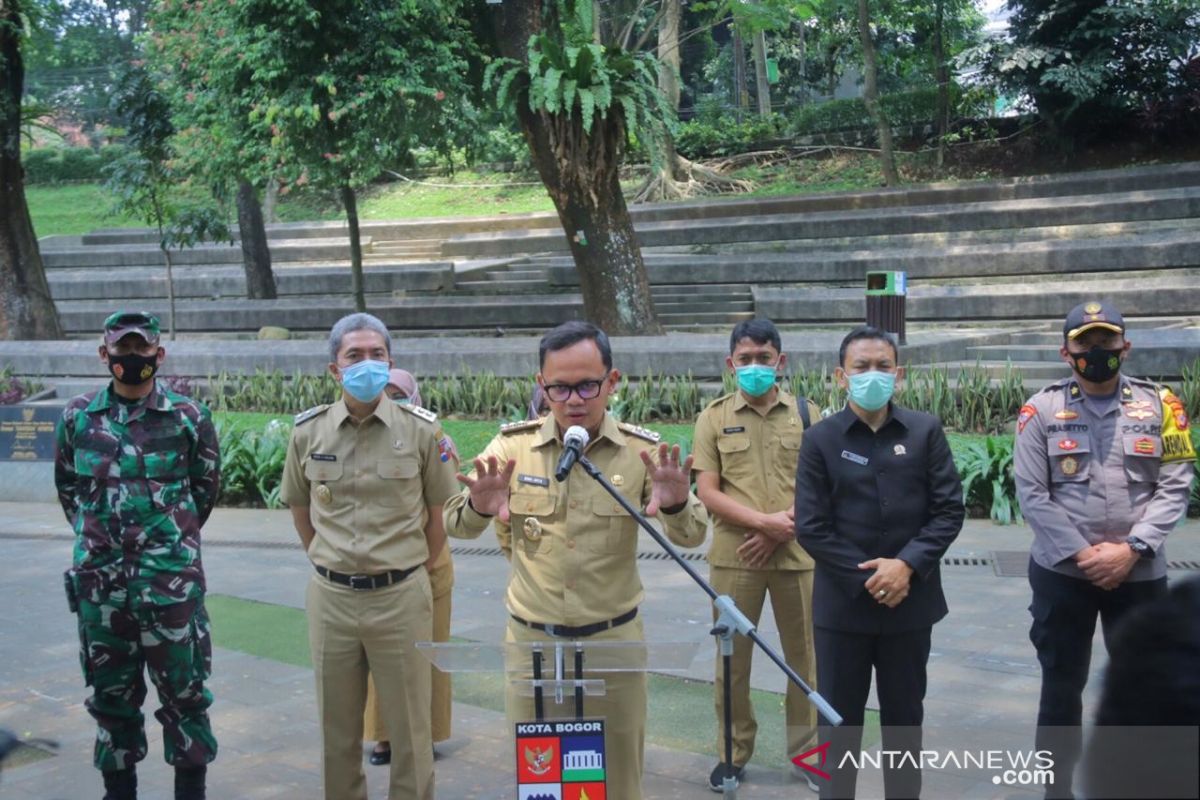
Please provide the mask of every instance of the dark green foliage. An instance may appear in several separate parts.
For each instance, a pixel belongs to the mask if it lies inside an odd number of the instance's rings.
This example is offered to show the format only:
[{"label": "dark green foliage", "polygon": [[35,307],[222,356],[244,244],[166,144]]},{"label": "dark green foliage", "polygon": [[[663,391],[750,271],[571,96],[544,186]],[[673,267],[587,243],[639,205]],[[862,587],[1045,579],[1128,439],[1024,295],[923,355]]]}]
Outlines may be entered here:
[{"label": "dark green foliage", "polygon": [[771,146],[772,141],[780,138],[784,128],[784,121],[778,114],[770,117],[748,117],[739,123],[733,116],[723,116],[711,121],[696,119],[680,125],[675,136],[676,150],[685,157],[691,159],[726,156]]},{"label": "dark green foliage", "polygon": [[[851,130],[870,130],[874,125],[862,99],[847,99],[802,106],[792,118],[790,129],[793,134],[799,136],[810,134]],[[933,124],[936,118],[936,89],[929,88],[880,96],[881,105],[894,128]],[[982,90],[965,91],[957,86],[952,86],[950,94],[951,118],[970,118],[988,115],[990,109],[990,95]]]},{"label": "dark green foliage", "polygon": [[290,425],[272,420],[261,433],[218,424],[221,459],[221,491],[219,501],[221,505],[246,505],[273,508],[282,507],[279,498],[282,475],[290,433]]},{"label": "dark green foliage", "polygon": [[1023,522],[1018,506],[1013,468],[1014,440],[1012,436],[989,436],[981,440],[974,440],[966,443],[953,454],[962,482],[965,502],[971,516],[987,516],[995,522],[1004,525]]}]

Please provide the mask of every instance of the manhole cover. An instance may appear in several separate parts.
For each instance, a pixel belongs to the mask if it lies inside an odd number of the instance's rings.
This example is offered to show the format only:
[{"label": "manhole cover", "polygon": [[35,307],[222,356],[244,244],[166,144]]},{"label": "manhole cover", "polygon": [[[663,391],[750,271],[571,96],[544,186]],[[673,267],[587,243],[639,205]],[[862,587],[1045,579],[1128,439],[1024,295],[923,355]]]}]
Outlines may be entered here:
[{"label": "manhole cover", "polygon": [[1028,564],[1030,556],[1028,551],[992,551],[992,564],[995,574],[1000,577],[1026,577],[1028,573]]}]

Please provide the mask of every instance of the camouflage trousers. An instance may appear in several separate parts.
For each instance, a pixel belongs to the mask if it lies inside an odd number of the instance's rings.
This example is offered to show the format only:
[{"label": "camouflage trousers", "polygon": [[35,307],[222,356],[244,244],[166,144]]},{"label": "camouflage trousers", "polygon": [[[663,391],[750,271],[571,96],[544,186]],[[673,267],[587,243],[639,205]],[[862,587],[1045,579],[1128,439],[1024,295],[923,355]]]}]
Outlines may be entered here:
[{"label": "camouflage trousers", "polygon": [[203,682],[211,672],[211,636],[202,598],[166,605],[116,603],[97,604],[80,599],[78,612],[82,668],[86,685],[94,688],[85,705],[98,724],[93,764],[100,770],[128,769],[148,755],[142,706],[147,694],[146,671],[155,687],[162,707],[154,714],[163,727],[164,755],[167,764],[179,766],[202,766],[214,760],[217,750],[207,711],[214,698]]}]

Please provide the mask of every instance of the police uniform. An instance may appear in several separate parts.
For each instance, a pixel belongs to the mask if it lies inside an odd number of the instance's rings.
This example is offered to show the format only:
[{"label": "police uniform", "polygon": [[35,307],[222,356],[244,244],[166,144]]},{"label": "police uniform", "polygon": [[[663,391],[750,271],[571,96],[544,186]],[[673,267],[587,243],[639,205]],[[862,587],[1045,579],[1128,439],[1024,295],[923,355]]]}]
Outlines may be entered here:
[{"label": "police uniform", "polygon": [[366,798],[360,746],[368,666],[374,676],[392,749],[389,797],[423,799],[433,797],[432,743],[430,739],[430,669],[413,644],[431,638],[431,582],[422,564],[429,558],[424,532],[430,508],[442,505],[457,489],[445,439],[434,413],[381,400],[370,415],[356,423],[342,400],[330,406],[321,406],[297,416],[285,462],[281,498],[292,508],[307,507],[316,533],[306,553],[318,572],[309,581],[306,602],[322,729],[325,796],[333,800]]},{"label": "police uniform", "polygon": [[[780,390],[772,406],[763,411],[750,404],[740,390],[712,401],[697,419],[693,443],[695,471],[718,473],[721,492],[742,505],[768,514],[786,510],[793,505],[797,461],[805,424],[795,396]],[[795,540],[780,544],[763,567],[751,567],[736,554],[748,531],[714,514],[714,536],[708,555],[711,583],[719,593],[729,595],[752,621],[757,623],[768,591],[786,660],[810,685],[815,686],[815,664],[812,625],[812,586],[814,562]],[[757,726],[750,698],[750,678],[753,644],[743,637],[736,637],[730,673],[732,682],[733,762],[742,767],[753,755]],[[817,714],[800,688],[789,682],[785,701],[788,757],[809,750],[815,743]],[[719,662],[715,682],[715,706],[718,725],[717,753],[724,754],[723,695],[724,675]],[[807,420],[819,419],[819,408],[805,400]]]},{"label": "police uniform", "polygon": [[[491,523],[512,568],[505,601],[511,615],[505,641],[519,643],[556,641],[543,629],[552,625],[560,639],[579,639],[586,642],[643,640],[638,605],[645,595],[636,567],[638,525],[603,488],[579,468],[560,484],[553,477],[563,447],[555,419],[551,417],[504,426],[479,457],[495,456],[500,464],[515,461],[509,496],[510,522],[477,514],[468,502],[469,489],[448,501],[443,512],[448,535],[475,539]],[[646,713],[646,678],[643,672],[605,674],[606,696],[585,698],[585,715],[606,719],[608,796],[625,800],[640,799]],[[644,508],[651,498],[652,482],[639,453],[656,453],[658,434],[617,421],[606,413],[597,436],[588,444],[586,455],[636,508]],[[708,519],[700,502],[690,493],[684,508],[675,514],[658,514],[668,537],[679,546],[694,547],[704,542]],[[512,722],[534,719],[533,700],[508,689],[505,704]],[[566,707],[555,715],[570,715],[574,711]]]},{"label": "police uniform", "polygon": [[[1166,592],[1166,558],[1163,543],[1169,531],[1186,512],[1195,456],[1190,438],[1189,422],[1180,401],[1167,389],[1147,381],[1121,376],[1114,398],[1089,398],[1074,378],[1057,382],[1032,397],[1019,413],[1013,468],[1023,515],[1034,532],[1029,577],[1033,592],[1031,636],[1043,671],[1038,720],[1040,745],[1050,746],[1053,735],[1066,734],[1053,742],[1056,766],[1055,790],[1066,796],[1071,790],[1071,770],[1078,757],[1083,691],[1087,679],[1096,618],[1099,614],[1106,639],[1123,612],[1132,606]],[[1122,584],[1108,592],[1092,585],[1072,557],[1084,548],[1103,542],[1124,543],[1133,536],[1146,550]]]},{"label": "police uniform", "polygon": [[219,441],[207,407],[156,382],[149,395],[133,403],[118,397],[111,387],[71,399],[56,428],[55,481],[60,502],[76,536],[69,586],[77,598],[81,657],[85,683],[94,689],[85,705],[100,727],[93,756],[96,767],[106,772],[129,769],[148,754],[141,707],[147,693],[143,664],[157,688],[162,708],[155,714],[163,725],[165,761],[178,767],[201,767],[215,759],[217,747],[207,712],[213,697],[204,684],[211,671],[211,637],[204,607],[205,579],[200,554],[200,530],[215,504],[219,488]]}]

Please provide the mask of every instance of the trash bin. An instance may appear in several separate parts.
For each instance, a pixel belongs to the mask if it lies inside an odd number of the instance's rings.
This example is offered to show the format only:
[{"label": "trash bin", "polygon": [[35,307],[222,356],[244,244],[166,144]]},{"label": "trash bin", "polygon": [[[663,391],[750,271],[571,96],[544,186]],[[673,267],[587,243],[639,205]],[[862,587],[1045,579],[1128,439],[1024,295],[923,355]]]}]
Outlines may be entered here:
[{"label": "trash bin", "polygon": [[866,273],[866,323],[896,335],[900,344],[906,344],[906,299],[907,279],[905,271],[875,271]]}]

